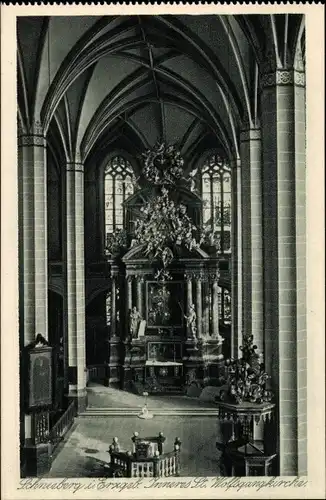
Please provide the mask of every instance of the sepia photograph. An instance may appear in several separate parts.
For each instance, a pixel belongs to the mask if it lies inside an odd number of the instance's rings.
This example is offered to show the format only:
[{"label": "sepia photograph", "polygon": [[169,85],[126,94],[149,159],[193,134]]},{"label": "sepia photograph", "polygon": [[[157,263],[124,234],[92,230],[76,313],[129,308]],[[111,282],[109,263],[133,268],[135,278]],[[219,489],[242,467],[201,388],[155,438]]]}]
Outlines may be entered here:
[{"label": "sepia photograph", "polygon": [[19,396],[17,446],[19,450],[19,484],[27,489],[36,481],[81,479],[108,481],[113,485],[125,478],[154,488],[167,478],[182,488],[222,484],[227,478],[269,478],[292,478],[288,486],[305,487],[308,474],[308,420],[307,183],[306,14],[289,11],[263,13],[178,13],[102,15],[66,15],[64,9],[54,15],[19,15],[15,19],[16,29],[17,183],[17,239],[18,243],[17,324],[18,359]]}]

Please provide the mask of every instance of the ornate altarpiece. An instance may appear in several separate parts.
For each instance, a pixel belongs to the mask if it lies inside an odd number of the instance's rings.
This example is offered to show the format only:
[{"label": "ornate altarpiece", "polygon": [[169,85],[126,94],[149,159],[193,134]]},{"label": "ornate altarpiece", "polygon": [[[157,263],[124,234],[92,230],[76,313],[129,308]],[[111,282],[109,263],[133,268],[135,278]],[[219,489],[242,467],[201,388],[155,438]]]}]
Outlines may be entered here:
[{"label": "ornate altarpiece", "polygon": [[[219,378],[223,361],[222,348],[223,338],[219,335],[218,300],[218,283],[219,277],[218,258],[210,255],[200,248],[189,250],[183,247],[178,248],[174,259],[168,267],[169,279],[157,279],[158,263],[148,258],[145,247],[132,242],[130,247],[123,257],[108,257],[111,276],[111,313],[109,345],[109,357],[107,367],[107,383],[128,390],[155,392],[183,392],[187,386],[193,383],[204,386]],[[187,207],[187,211],[197,223],[200,222],[201,202],[197,196],[189,191],[180,189],[175,195]],[[140,207],[148,197],[148,191],[144,190],[137,193],[126,201],[126,219],[132,234],[132,222],[139,212]],[[190,328],[187,319],[190,306],[195,310],[195,327]],[[134,310],[140,321],[135,335],[131,324],[131,314]]]}]

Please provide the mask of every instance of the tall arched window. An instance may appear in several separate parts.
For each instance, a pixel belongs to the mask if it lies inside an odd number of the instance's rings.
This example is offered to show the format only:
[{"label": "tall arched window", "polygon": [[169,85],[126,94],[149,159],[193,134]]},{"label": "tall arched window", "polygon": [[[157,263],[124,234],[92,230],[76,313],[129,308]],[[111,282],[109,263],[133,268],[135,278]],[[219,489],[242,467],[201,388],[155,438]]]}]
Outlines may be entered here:
[{"label": "tall arched window", "polygon": [[220,251],[223,253],[229,253],[231,250],[231,170],[229,165],[217,154],[212,154],[205,162],[199,171],[200,179],[200,190],[203,202],[203,226],[210,229],[214,235],[219,241]]},{"label": "tall arched window", "polygon": [[130,162],[121,156],[114,156],[108,163],[105,169],[104,176],[105,209],[105,233],[109,234],[119,228],[123,228],[125,224],[125,211],[123,205],[124,201],[134,192],[133,177],[133,170]]}]

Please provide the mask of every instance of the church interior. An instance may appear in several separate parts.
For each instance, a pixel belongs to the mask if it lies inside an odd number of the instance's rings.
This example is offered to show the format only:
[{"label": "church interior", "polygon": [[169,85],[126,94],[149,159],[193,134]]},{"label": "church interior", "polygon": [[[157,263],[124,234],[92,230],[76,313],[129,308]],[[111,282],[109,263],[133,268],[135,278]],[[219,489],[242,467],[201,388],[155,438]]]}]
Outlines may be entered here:
[{"label": "church interior", "polygon": [[24,17],[17,18],[17,64],[19,243],[20,436],[21,476],[94,477],[105,475],[135,477],[247,475],[307,475],[307,394],[305,202],[305,16],[297,14],[255,15],[195,15]]}]

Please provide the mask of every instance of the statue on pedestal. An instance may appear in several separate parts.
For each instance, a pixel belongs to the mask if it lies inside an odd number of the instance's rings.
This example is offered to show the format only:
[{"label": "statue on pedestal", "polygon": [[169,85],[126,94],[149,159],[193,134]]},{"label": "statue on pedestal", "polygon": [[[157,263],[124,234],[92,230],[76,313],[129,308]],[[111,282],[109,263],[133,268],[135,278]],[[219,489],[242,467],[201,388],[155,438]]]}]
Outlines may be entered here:
[{"label": "statue on pedestal", "polygon": [[187,328],[189,333],[192,338],[196,338],[196,334],[197,330],[196,325],[196,318],[197,318],[194,304],[190,304],[189,307],[188,314],[184,315],[187,322]]},{"label": "statue on pedestal", "polygon": [[134,306],[132,310],[130,312],[130,334],[132,339],[137,339],[138,337],[138,333],[139,325],[142,319],[142,318],[139,312],[135,306]]}]

